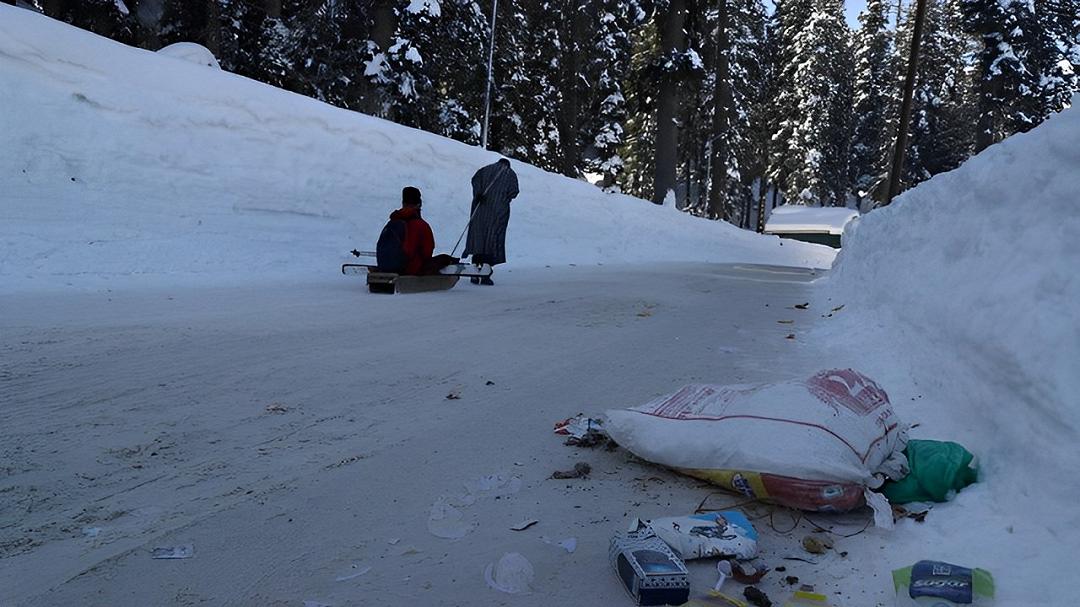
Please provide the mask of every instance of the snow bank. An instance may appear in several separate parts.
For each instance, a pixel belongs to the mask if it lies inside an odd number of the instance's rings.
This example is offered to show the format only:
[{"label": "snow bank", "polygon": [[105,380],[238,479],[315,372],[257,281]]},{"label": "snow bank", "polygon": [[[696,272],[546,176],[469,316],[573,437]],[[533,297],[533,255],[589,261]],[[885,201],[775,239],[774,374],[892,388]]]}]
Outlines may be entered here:
[{"label": "snow bank", "polygon": [[200,65],[220,69],[220,65],[218,61],[211,51],[205,47],[196,43],[186,42],[179,42],[167,46],[157,51],[159,54],[176,58]]},{"label": "snow bank", "polygon": [[1031,133],[1016,136],[984,152],[960,169],[937,177],[898,198],[893,205],[865,216],[849,231],[847,245],[836,262],[833,283],[845,301],[860,308],[885,310],[954,344],[972,366],[983,362],[990,382],[1018,390],[1014,406],[1028,406],[1041,413],[1059,430],[1080,433],[1080,244],[1080,230],[1080,112],[1072,108]]},{"label": "snow bank", "polygon": [[916,438],[954,439],[966,445],[983,460],[983,481],[937,513],[937,529],[910,528],[900,534],[901,550],[910,557],[943,555],[959,563],[989,567],[999,579],[1004,605],[1072,605],[1072,576],[1064,568],[1080,548],[1080,480],[1080,303],[1080,199],[1080,111],[1075,106],[1032,131],[991,147],[955,171],[937,176],[898,198],[892,206],[866,214],[849,229],[829,282],[833,305],[847,305],[836,314],[834,344],[846,344],[867,371],[887,387],[904,421],[922,424],[911,433]]},{"label": "snow bank", "polygon": [[[118,281],[225,282],[333,273],[348,249],[372,249],[382,225],[399,202],[401,187],[414,184],[424,192],[425,214],[436,234],[438,250],[450,250],[467,221],[471,196],[469,180],[474,170],[498,158],[491,152],[338,108],[233,75],[118,44],[25,10],[0,4],[0,130],[5,144],[0,148],[0,252],[0,283],[4,289],[51,288],[68,284],[96,287]],[[515,162],[521,185],[508,236],[509,262],[514,265],[657,261],[735,261],[827,267],[834,253],[827,249],[752,234],[722,223],[701,220],[625,196],[605,194],[592,186]]]}]

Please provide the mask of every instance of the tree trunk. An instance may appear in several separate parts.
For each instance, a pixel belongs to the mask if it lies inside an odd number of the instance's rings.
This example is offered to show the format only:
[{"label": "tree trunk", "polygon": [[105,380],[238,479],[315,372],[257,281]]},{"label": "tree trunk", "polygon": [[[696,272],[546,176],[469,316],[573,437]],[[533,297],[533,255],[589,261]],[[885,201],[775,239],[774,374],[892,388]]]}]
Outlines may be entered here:
[{"label": "tree trunk", "polygon": [[397,26],[393,0],[376,0],[373,10],[374,16],[374,21],[372,31],[372,39],[376,44],[380,51],[384,52],[389,49]]},{"label": "tree trunk", "polygon": [[756,231],[761,234],[764,230],[765,216],[766,196],[768,188],[768,182],[762,174],[760,185],[759,183],[759,195],[756,227]]},{"label": "tree trunk", "polygon": [[711,134],[712,166],[708,200],[709,216],[724,220],[728,220],[728,190],[727,159],[730,152],[729,133],[731,121],[732,95],[730,79],[730,67],[727,52],[729,48],[729,12],[727,0],[719,0],[715,68],[714,99],[714,120]]},{"label": "tree trunk", "polygon": [[204,45],[216,57],[221,57],[221,23],[220,6],[218,0],[207,0],[207,20],[203,40]]},{"label": "tree trunk", "polygon": [[66,0],[44,0],[41,4],[44,14],[53,18],[58,18],[65,9],[67,4]]},{"label": "tree trunk", "polygon": [[[375,0],[373,8],[373,25],[371,33],[371,39],[375,44],[380,52],[385,53],[391,46],[397,26],[397,19],[394,7],[394,0]],[[358,87],[362,100],[360,110],[364,113],[378,116],[382,114],[382,106],[378,88],[368,77],[362,77]],[[392,120],[393,116],[381,116]]]},{"label": "tree trunk", "polygon": [[[675,189],[678,135],[676,120],[678,113],[678,76],[670,70],[661,76],[657,108],[657,129],[656,138],[653,203],[662,204],[669,191]],[[661,54],[665,59],[670,60],[678,53],[684,50],[686,42],[684,29],[685,13],[685,0],[670,0],[669,9],[660,15],[659,27],[662,39]]]},{"label": "tree trunk", "polygon": [[[992,66],[989,54],[984,49],[980,71],[982,76],[979,86],[979,99],[977,104],[979,115],[975,137],[975,146],[974,153],[977,154],[994,143],[995,112],[999,111],[994,100],[1001,98],[1000,91],[1001,85],[1000,78],[990,78]],[[984,45],[996,44],[996,42],[984,38]]]},{"label": "tree trunk", "polygon": [[926,7],[926,0],[917,0],[916,11],[902,102],[890,174],[889,188],[885,205],[889,204],[900,191],[900,184],[906,153],[909,125],[912,110],[913,94],[917,72],[922,31],[925,19]]},{"label": "tree trunk", "polygon": [[564,97],[559,117],[559,129],[562,149],[561,172],[566,176],[577,177],[580,173],[580,133],[582,122],[580,114],[582,90],[582,84],[580,76],[584,62],[584,49],[588,42],[584,38],[590,15],[586,12],[587,7],[580,4],[574,8],[570,17],[570,39],[563,42],[563,48],[569,47],[569,52],[565,54],[560,66],[562,70],[562,90]]}]

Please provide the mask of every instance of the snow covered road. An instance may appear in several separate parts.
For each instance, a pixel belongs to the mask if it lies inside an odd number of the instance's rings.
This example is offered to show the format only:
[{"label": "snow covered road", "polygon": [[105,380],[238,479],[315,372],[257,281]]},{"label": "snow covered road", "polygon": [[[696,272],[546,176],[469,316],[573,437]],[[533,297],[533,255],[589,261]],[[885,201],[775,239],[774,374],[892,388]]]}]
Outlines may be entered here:
[{"label": "snow covered road", "polygon": [[[809,301],[819,271],[747,265],[672,265],[538,268],[499,273],[495,289],[461,283],[452,292],[403,296],[369,295],[358,277],[330,277],[309,284],[192,290],[5,296],[0,344],[0,605],[90,604],[161,605],[227,604],[298,605],[309,599],[333,605],[359,605],[377,596],[380,605],[541,604],[627,605],[606,558],[608,539],[628,516],[690,513],[710,488],[630,460],[628,455],[564,447],[550,429],[557,419],[637,403],[692,381],[726,382],[768,380],[816,369],[821,362],[799,339],[819,314],[787,307]],[[457,540],[438,538],[427,529],[432,505],[441,496],[462,494],[464,483],[495,473],[520,478],[521,485],[483,493],[462,512],[466,536]],[[485,586],[483,565],[513,551],[524,554],[536,569],[533,595],[512,597]],[[152,560],[151,548],[192,543],[196,556],[185,560]],[[588,480],[555,481],[548,476],[581,460],[594,467]],[[578,538],[573,554],[540,540]],[[694,568],[698,589],[712,583],[707,564]],[[541,521],[523,532],[508,529],[525,517]]]}]

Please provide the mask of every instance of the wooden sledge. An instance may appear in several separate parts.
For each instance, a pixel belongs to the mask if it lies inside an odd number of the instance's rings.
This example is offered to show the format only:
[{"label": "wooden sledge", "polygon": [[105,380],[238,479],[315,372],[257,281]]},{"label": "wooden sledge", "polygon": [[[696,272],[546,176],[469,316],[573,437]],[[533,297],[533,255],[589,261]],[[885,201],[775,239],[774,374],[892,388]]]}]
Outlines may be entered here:
[{"label": "wooden sledge", "polygon": [[456,285],[461,276],[489,276],[492,272],[491,266],[485,264],[479,267],[469,264],[453,264],[442,270],[439,274],[416,276],[385,272],[380,272],[376,266],[363,264],[343,264],[341,270],[344,275],[366,274],[366,280],[370,293],[415,293],[450,290]]},{"label": "wooden sledge", "polygon": [[461,276],[455,275],[444,275],[410,276],[381,272],[369,272],[367,276],[367,283],[370,293],[414,293],[449,290],[456,285]]}]

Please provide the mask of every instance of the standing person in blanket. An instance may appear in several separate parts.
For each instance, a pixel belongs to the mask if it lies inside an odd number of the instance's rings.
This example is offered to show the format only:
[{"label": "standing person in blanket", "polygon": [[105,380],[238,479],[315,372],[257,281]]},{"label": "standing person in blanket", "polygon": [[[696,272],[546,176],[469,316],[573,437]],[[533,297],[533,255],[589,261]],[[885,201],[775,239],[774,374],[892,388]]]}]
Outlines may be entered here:
[{"label": "standing person in blanket", "polygon": [[[493,164],[482,167],[472,176],[472,187],[473,191],[472,212],[465,249],[463,256],[472,255],[471,263],[496,265],[506,262],[505,245],[506,232],[510,215],[510,203],[519,194],[518,179],[511,167],[509,159],[503,158]],[[474,277],[470,279],[473,284],[493,285],[491,278],[487,276],[482,278]]]}]

